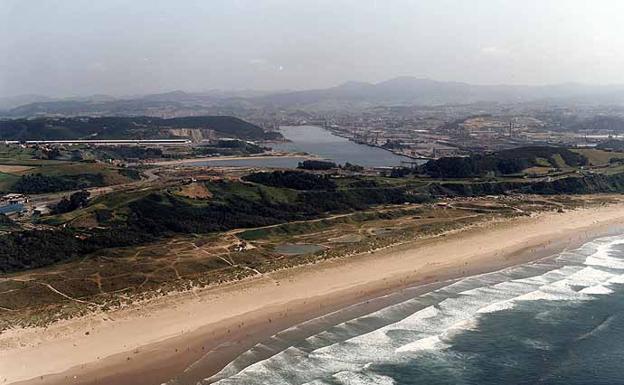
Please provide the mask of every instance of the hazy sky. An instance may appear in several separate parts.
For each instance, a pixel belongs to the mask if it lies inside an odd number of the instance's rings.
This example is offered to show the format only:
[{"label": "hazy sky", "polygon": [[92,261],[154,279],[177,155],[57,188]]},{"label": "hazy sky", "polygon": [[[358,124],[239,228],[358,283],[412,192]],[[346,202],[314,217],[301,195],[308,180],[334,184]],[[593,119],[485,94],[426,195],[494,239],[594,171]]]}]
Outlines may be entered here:
[{"label": "hazy sky", "polygon": [[123,95],[176,90],[198,91],[212,89],[299,89],[331,86],[348,80],[375,81],[406,75],[443,80],[452,80],[483,84],[540,84],[572,81],[590,83],[624,83],[624,0],[217,0],[0,0],[0,96],[34,93],[56,96],[83,95],[99,93]]}]

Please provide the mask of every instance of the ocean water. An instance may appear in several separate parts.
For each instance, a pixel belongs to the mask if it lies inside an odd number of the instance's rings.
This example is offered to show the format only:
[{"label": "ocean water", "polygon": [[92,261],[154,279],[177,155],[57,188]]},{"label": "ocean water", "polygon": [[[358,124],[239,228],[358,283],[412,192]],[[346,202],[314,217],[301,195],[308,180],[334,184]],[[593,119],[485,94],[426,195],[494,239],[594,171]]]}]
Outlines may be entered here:
[{"label": "ocean water", "polygon": [[341,323],[332,323],[330,314],[284,331],[244,353],[215,376],[202,380],[199,384],[303,384],[312,385],[369,384],[476,384],[624,384],[624,340],[624,236],[611,236],[592,241],[575,250],[564,252],[552,258],[491,273],[462,279],[427,293],[405,298],[382,309]]}]

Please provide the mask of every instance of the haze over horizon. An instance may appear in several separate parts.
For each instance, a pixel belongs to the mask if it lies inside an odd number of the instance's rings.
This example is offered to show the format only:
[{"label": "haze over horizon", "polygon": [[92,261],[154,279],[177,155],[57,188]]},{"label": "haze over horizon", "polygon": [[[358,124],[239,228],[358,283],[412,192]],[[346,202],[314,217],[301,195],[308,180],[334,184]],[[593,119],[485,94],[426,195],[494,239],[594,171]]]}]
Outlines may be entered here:
[{"label": "haze over horizon", "polygon": [[87,3],[74,0],[27,1],[5,0],[0,5],[0,97],[28,94],[40,94],[55,97],[107,94],[117,96],[155,93],[176,90],[199,92],[214,89],[299,90],[331,87],[349,81],[378,82],[401,76],[478,84],[541,85],[573,82],[587,84],[624,84],[624,51],[614,48],[624,46],[624,38],[618,17],[624,10],[624,2],[605,0],[598,3],[580,0],[556,0],[515,2],[507,0],[479,0],[468,2],[457,0],[425,1],[396,0],[391,3],[371,0],[317,1],[313,2],[277,0],[258,2],[248,0],[180,1],[176,2],[139,0],[128,2],[120,0]]},{"label": "haze over horizon", "polygon": [[477,83],[465,81],[445,80],[403,75],[379,81],[368,81],[348,79],[325,87],[301,88],[262,89],[256,88],[219,88],[197,89],[164,89],[144,92],[142,93],[111,93],[97,92],[77,94],[61,94],[61,95],[38,93],[26,93],[10,95],[0,95],[0,98],[15,99],[23,98],[27,100],[31,97],[36,98],[38,96],[51,100],[78,99],[90,100],[90,98],[102,98],[109,97],[117,99],[131,99],[140,98],[153,95],[161,95],[177,93],[217,95],[221,94],[225,96],[230,95],[275,95],[296,93],[300,91],[309,91],[322,90],[342,87],[351,84],[377,85],[404,79],[418,81],[429,81],[441,84],[463,84],[471,86],[512,87],[549,87],[568,86],[624,88],[624,82],[620,83],[608,83],[604,84],[592,83],[586,83],[571,81],[555,83],[533,84],[515,83]]}]

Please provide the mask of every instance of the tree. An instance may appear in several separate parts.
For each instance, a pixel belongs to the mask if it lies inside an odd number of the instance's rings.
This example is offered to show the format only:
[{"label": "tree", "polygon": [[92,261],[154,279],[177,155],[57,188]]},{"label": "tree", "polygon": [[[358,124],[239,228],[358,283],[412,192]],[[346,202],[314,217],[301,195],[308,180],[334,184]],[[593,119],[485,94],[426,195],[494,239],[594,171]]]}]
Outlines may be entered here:
[{"label": "tree", "polygon": [[57,204],[51,209],[54,214],[60,214],[69,212],[75,210],[79,208],[86,207],[88,203],[88,199],[91,194],[87,191],[83,190],[77,192],[70,195],[69,199],[65,197]]},{"label": "tree", "polygon": [[362,172],[364,169],[365,168],[361,166],[356,164],[351,164],[350,162],[346,162],[342,168],[345,170],[355,172]]},{"label": "tree", "polygon": [[395,167],[391,169],[390,177],[395,178],[399,178],[404,177],[410,174],[412,170],[406,167]]},{"label": "tree", "polygon": [[70,197],[70,201],[73,206],[77,208],[84,207],[88,204],[88,200],[90,196],[89,192],[85,190],[83,190],[72,194]]},{"label": "tree", "polygon": [[304,160],[303,162],[299,162],[298,168],[302,169],[313,170],[328,170],[334,168],[338,167],[337,166],[334,162],[318,160]]}]

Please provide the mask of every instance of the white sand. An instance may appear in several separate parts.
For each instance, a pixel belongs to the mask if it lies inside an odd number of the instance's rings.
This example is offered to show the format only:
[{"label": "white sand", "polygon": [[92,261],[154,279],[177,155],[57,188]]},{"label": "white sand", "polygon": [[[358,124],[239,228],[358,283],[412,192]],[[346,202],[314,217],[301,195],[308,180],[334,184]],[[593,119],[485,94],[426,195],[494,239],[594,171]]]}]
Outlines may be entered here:
[{"label": "white sand", "polygon": [[104,358],[137,349],[148,350],[151,344],[187,334],[207,325],[214,325],[214,330],[232,327],[250,319],[274,319],[284,310],[304,312],[314,302],[329,303],[351,297],[355,299],[383,288],[396,288],[409,283],[426,282],[489,271],[538,258],[538,250],[556,242],[573,243],[624,223],[624,205],[619,204],[562,213],[544,213],[536,216],[489,224],[443,237],[417,241],[378,252],[281,271],[219,287],[172,295],[108,314],[94,314],[78,319],[58,322],[44,329],[36,328],[8,330],[0,335],[0,383],[8,384],[52,373],[59,373],[73,368],[73,372],[88,376],[89,370],[101,366]]}]

